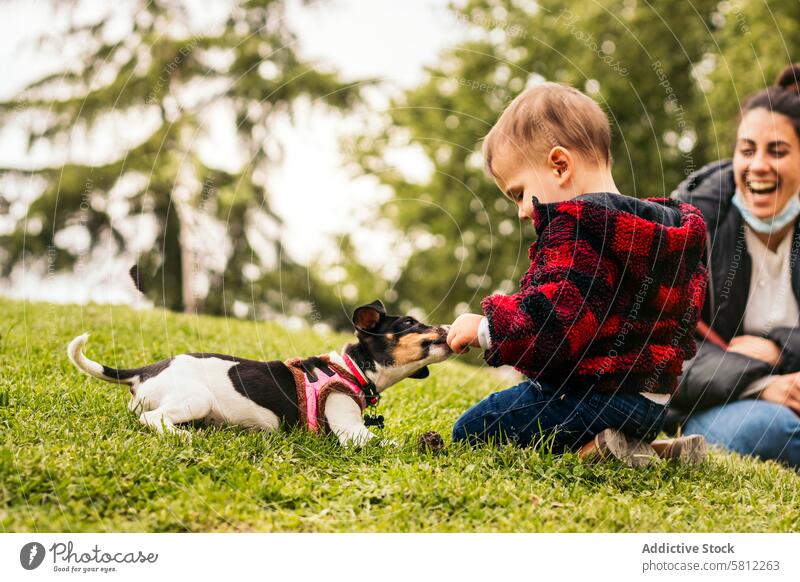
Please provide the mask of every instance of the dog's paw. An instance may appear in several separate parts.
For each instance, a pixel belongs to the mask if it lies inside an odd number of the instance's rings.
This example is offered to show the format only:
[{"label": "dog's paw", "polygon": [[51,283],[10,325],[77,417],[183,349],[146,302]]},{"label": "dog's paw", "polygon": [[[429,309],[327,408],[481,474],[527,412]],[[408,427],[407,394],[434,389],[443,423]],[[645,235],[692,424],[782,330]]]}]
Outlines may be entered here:
[{"label": "dog's paw", "polygon": [[373,439],[375,435],[374,435],[368,431],[362,431],[364,432],[352,433],[344,435],[342,434],[338,435],[340,442],[344,447],[357,449],[363,447]]},{"label": "dog's paw", "polygon": [[182,442],[187,444],[191,444],[193,439],[193,433],[184,429],[175,428],[166,431],[162,434],[175,438],[178,442]]}]

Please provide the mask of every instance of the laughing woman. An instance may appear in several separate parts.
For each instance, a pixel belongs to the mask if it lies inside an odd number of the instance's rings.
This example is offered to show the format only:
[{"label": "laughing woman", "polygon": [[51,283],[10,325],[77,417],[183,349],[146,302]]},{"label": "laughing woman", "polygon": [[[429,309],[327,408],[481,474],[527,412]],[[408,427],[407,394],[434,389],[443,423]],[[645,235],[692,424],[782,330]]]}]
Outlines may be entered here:
[{"label": "laughing woman", "polygon": [[709,328],[695,358],[685,365],[680,387],[670,406],[670,425],[682,425],[684,434],[703,434],[707,441],[747,455],[778,460],[800,470],[800,264],[800,84],[800,64],[785,69],[773,86],[750,97],[742,107],[733,159],[708,165],[684,181],[672,195],[699,208],[708,222],[709,284],[702,318]]}]

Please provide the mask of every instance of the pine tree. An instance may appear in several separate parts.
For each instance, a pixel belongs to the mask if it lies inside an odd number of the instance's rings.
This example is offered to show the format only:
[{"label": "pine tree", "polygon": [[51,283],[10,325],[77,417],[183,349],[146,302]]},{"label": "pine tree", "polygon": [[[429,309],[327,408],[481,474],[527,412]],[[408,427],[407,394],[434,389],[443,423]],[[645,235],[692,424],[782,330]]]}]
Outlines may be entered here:
[{"label": "pine tree", "polygon": [[[79,271],[93,249],[137,261],[146,294],[169,309],[228,313],[235,301],[279,309],[286,294],[322,285],[282,253],[279,218],[271,211],[264,181],[271,164],[278,160],[281,150],[271,130],[275,120],[292,115],[292,105],[299,97],[337,109],[348,109],[359,101],[359,89],[301,60],[294,50],[295,38],[285,24],[284,5],[280,0],[250,0],[235,2],[225,22],[206,30],[193,29],[190,10],[176,0],[136,0],[129,31],[120,38],[108,39],[109,14],[90,24],[72,25],[66,33],[46,42],[83,47],[79,62],[28,85],[13,99],[0,104],[3,121],[28,120],[30,148],[45,146],[64,152],[64,162],[41,168],[1,168],[0,211],[21,218],[13,232],[1,236],[0,271],[4,277],[21,265]],[[239,169],[221,169],[199,154],[199,147],[212,111],[234,127],[243,163]],[[150,129],[138,143],[120,144],[118,155],[96,162],[68,154],[71,144],[107,131],[112,122]],[[35,199],[25,202],[13,199],[30,186],[39,186]],[[83,243],[77,248],[64,248],[65,231]],[[150,229],[156,234],[153,241],[134,240]]]}]

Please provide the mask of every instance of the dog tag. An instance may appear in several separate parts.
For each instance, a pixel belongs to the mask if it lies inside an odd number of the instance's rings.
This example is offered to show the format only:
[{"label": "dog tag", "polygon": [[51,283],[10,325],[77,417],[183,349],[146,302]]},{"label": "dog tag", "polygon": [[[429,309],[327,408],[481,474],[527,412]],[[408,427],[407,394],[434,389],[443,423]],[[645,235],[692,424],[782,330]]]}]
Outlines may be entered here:
[{"label": "dog tag", "polygon": [[364,424],[366,427],[375,426],[381,429],[385,428],[384,427],[384,417],[381,415],[374,416],[370,415],[366,415],[364,418]]}]

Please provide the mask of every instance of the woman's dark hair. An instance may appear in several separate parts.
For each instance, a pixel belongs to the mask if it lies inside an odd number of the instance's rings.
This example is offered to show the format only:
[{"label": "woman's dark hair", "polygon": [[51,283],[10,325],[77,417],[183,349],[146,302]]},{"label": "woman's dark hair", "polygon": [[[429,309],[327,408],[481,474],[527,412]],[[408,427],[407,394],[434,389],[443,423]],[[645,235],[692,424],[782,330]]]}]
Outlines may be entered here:
[{"label": "woman's dark hair", "polygon": [[800,63],[795,63],[785,68],[778,76],[772,86],[748,98],[743,105],[741,111],[742,115],[752,110],[761,108],[784,115],[790,119],[800,139]]}]

